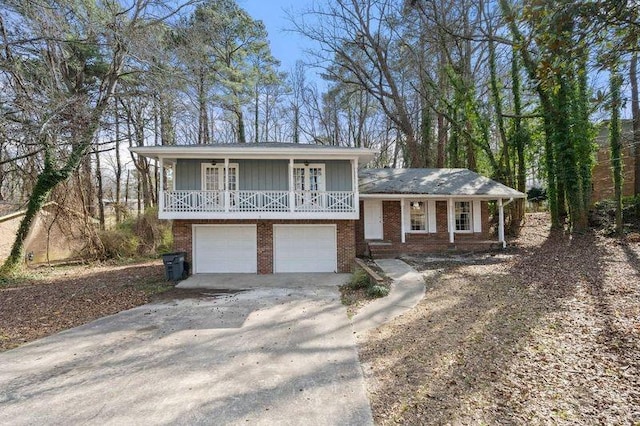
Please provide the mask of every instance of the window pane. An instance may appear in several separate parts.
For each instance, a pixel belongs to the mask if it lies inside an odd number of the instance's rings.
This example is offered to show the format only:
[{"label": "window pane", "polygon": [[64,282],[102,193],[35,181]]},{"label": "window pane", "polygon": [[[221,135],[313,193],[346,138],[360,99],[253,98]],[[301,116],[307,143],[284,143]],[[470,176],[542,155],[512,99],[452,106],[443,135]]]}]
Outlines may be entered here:
[{"label": "window pane", "polygon": [[238,190],[237,189],[237,168],[235,167],[229,167],[229,173],[228,171],[229,178],[229,182],[228,189],[232,191]]},{"label": "window pane", "polygon": [[321,190],[322,186],[322,168],[317,168],[311,167],[313,168],[309,168],[309,190],[313,191],[317,191]]},{"label": "window pane", "polygon": [[296,191],[305,190],[305,169],[301,167],[295,167],[294,170],[294,182],[295,188],[294,188]]},{"label": "window pane", "polygon": [[423,231],[426,230],[426,224],[425,203],[421,201],[415,201],[410,203],[410,224],[411,230],[419,230]]},{"label": "window pane", "polygon": [[214,166],[205,168],[204,176],[204,180],[203,184],[204,186],[203,190],[208,191],[219,190],[220,188],[219,173],[219,169]]},{"label": "window pane", "polygon": [[471,202],[465,201],[463,202],[455,202],[455,213],[456,231],[471,231]]}]

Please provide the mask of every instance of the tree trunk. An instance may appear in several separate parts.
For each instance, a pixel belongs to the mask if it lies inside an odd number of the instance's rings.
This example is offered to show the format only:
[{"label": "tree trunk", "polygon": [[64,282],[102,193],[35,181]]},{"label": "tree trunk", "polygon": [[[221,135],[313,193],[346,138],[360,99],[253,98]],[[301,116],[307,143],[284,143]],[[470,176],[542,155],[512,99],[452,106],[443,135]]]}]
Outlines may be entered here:
[{"label": "tree trunk", "polygon": [[446,148],[448,136],[444,114],[438,112],[437,117],[437,134],[438,138],[437,153],[437,157],[436,168],[444,168],[446,159]]},{"label": "tree trunk", "polygon": [[423,94],[422,104],[420,114],[420,125],[422,161],[423,166],[428,168],[432,166],[432,156],[431,152],[432,140],[432,132],[431,111]]},{"label": "tree trunk", "polygon": [[245,126],[244,124],[243,113],[240,106],[236,105],[235,113],[237,118],[237,127],[238,139],[238,143],[246,143]]},{"label": "tree trunk", "polygon": [[[522,113],[520,77],[520,69],[517,57],[517,53],[514,49],[512,59],[512,67],[511,72],[512,86],[512,90],[514,105],[514,130],[513,134],[514,142],[517,158],[517,188],[521,193],[526,191],[525,149],[529,136],[522,123]],[[513,234],[517,234],[524,219],[525,215],[525,199],[517,199],[513,211],[511,226],[511,230]]]},{"label": "tree trunk", "polygon": [[255,133],[254,138],[254,142],[257,143],[259,142],[259,95],[257,83],[255,87],[255,91],[254,108],[255,108],[254,115],[254,131]]},{"label": "tree trunk", "polygon": [[614,69],[611,74],[610,80],[611,90],[611,108],[610,131],[610,148],[615,198],[616,209],[615,216],[617,234],[621,237],[623,234],[622,207],[622,153],[620,135],[620,113],[621,101],[620,88],[623,81],[619,73]]},{"label": "tree trunk", "polygon": [[99,150],[95,149],[96,168],[95,172],[97,183],[97,197],[98,215],[100,230],[105,230],[105,219],[104,202],[103,181],[102,177],[100,155]]},{"label": "tree trunk", "polygon": [[[572,224],[572,229],[579,232],[587,229],[587,216],[583,205],[582,188],[580,180],[580,174],[577,165],[576,151],[571,136],[571,130],[569,122],[570,113],[570,87],[565,77],[560,77],[559,82],[556,121],[556,147],[558,155],[558,164],[562,179],[558,181],[559,185],[558,195],[566,196],[566,200],[569,208],[569,213]],[[564,187],[564,191],[560,191],[560,187]]]},{"label": "tree trunk", "polygon": [[577,83],[575,105],[573,113],[575,115],[573,129],[581,184],[584,210],[588,212],[591,206],[592,187],[593,153],[593,135],[591,122],[589,116],[589,107],[588,71],[587,67],[588,53],[586,50],[577,62]]},{"label": "tree trunk", "polygon": [[[632,145],[634,149],[634,181],[634,194],[636,197],[640,196],[640,106],[637,71],[638,57],[638,52],[636,51],[632,54],[629,76],[631,87],[631,104],[633,127],[633,132]],[[640,217],[640,202],[636,199],[636,207],[638,210],[638,214]]]},{"label": "tree trunk", "polygon": [[116,223],[120,223],[122,220],[121,189],[122,179],[122,165],[120,153],[120,139],[121,135],[120,128],[120,121],[118,105],[119,101],[116,97],[114,104],[115,126],[115,158],[116,162],[115,167],[115,217]]},{"label": "tree trunk", "polygon": [[202,69],[199,76],[198,91],[198,102],[199,112],[198,135],[198,144],[210,144],[209,133],[209,126],[208,107],[206,85],[205,78],[206,80],[206,72]]}]

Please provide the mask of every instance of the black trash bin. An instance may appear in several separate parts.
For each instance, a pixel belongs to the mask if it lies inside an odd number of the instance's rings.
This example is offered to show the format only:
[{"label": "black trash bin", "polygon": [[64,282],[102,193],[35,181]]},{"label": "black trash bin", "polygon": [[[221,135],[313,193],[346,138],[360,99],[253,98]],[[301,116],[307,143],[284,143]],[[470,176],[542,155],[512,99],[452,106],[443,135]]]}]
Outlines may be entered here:
[{"label": "black trash bin", "polygon": [[163,255],[163,261],[165,268],[165,276],[168,281],[177,281],[187,277],[187,271],[185,267],[185,263],[186,252],[175,252],[173,253],[168,253]]}]

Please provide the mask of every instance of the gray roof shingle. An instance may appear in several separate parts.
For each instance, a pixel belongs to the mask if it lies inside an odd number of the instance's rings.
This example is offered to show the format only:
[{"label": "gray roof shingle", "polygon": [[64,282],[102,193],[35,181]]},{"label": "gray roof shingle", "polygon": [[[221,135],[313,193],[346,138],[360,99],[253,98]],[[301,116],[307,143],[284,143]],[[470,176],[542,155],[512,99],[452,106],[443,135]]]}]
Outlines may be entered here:
[{"label": "gray roof shingle", "polygon": [[525,194],[467,169],[456,169],[452,168],[434,169],[417,168],[407,169],[397,169],[386,168],[382,169],[363,169],[359,171],[359,190],[361,194],[407,194],[470,196],[481,196],[505,198],[524,198]]}]

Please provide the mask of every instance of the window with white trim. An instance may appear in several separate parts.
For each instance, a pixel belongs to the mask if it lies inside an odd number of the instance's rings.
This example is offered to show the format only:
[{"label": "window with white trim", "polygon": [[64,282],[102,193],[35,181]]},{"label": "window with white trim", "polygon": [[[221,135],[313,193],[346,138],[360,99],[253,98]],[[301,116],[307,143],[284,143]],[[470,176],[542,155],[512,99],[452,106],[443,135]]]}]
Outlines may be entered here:
[{"label": "window with white trim", "polygon": [[472,209],[470,201],[455,201],[455,230],[459,232],[472,232]]},{"label": "window with white trim", "polygon": [[320,208],[325,205],[325,171],[324,164],[300,164],[298,163],[293,166],[294,190],[296,191],[295,202],[296,207],[304,209],[315,209]]},{"label": "window with white trim", "polygon": [[[215,165],[203,163],[202,168],[202,191],[221,191],[225,189],[225,180],[226,176],[224,164],[217,164]],[[238,188],[238,164],[229,164],[229,182],[228,189],[235,192]]]},{"label": "window with white trim", "polygon": [[427,218],[426,209],[426,202],[422,201],[410,201],[410,231],[426,231],[427,229],[426,222]]},{"label": "window with white trim", "polygon": [[294,190],[299,191],[325,191],[325,181],[324,164],[311,164],[307,165],[301,164],[295,164],[293,169],[294,181]]}]

